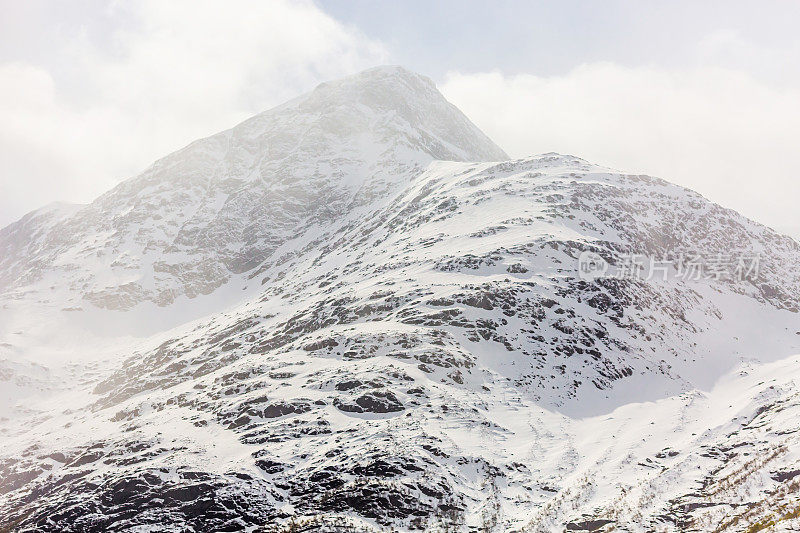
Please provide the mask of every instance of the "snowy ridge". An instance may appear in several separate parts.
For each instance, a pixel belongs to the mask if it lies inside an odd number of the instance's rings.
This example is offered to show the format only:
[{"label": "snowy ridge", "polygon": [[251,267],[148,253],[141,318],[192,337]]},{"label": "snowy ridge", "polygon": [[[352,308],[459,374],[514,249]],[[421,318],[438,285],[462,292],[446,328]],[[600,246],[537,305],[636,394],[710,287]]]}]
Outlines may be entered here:
[{"label": "snowy ridge", "polygon": [[381,67],[335,82],[323,84],[309,94],[254,117],[225,132],[195,142],[158,161],[139,176],[126,181],[71,216],[62,217],[45,233],[38,235],[27,230],[31,216],[0,230],[0,250],[4,251],[0,269],[0,292],[15,299],[31,292],[43,293],[52,282],[70,289],[69,305],[78,306],[84,301],[109,309],[128,309],[146,300],[165,306],[182,294],[191,297],[212,292],[234,276],[260,264],[276,247],[314,223],[325,224],[359,204],[367,204],[406,182],[432,160],[502,160],[508,157],[438,93],[430,80],[396,67]]},{"label": "snowy ridge", "polygon": [[[3,230],[0,240],[13,257],[4,262],[0,378],[19,385],[9,397],[23,400],[1,415],[0,526],[22,531],[390,530],[587,531],[613,527],[622,531],[742,531],[762,521],[798,525],[797,363],[800,346],[800,244],[664,180],[612,171],[571,156],[551,154],[497,163],[506,156],[438,94],[430,81],[395,67],[385,67],[329,84],[221,134],[189,145],[67,218],[28,218]],[[628,253],[657,258],[676,250],[760,257],[760,272],[755,279],[580,279],[577,258],[590,250],[617,267]],[[51,280],[68,279],[69,286],[50,289]]]}]

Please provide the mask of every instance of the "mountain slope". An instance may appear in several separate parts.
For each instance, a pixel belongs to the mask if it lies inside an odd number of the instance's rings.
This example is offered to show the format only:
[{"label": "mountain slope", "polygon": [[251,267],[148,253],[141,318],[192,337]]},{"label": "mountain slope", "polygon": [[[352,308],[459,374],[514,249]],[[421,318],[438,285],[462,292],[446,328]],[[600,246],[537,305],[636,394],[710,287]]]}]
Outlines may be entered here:
[{"label": "mountain slope", "polygon": [[[365,530],[394,527],[404,530],[589,530],[609,524],[620,530],[706,530],[715,523],[740,531],[763,519],[791,525],[796,502],[795,354],[800,353],[800,244],[690,192],[655,178],[614,172],[571,156],[552,154],[505,162],[469,162],[506,157],[437,94],[429,81],[395,68],[380,68],[321,88],[243,124],[272,140],[211,157],[205,140],[163,160],[142,176],[126,183],[75,215],[39,213],[3,231],[13,257],[3,264],[11,275],[2,311],[15,325],[2,331],[8,380],[47,391],[38,397],[32,393],[0,426],[4,447],[0,461],[0,525],[21,531],[248,530],[269,526]],[[84,360],[68,388],[41,374],[69,375],[69,367],[24,368],[20,363],[53,348],[35,337],[36,317],[62,315],[60,338],[77,332],[78,317],[134,322],[157,308],[180,316],[185,303],[214,312],[136,337],[80,328]],[[127,221],[95,245],[107,254],[131,235],[143,235],[135,265],[124,280],[94,261],[98,250],[90,247],[63,271],[61,240],[91,212],[93,236],[115,219]],[[707,261],[720,257],[759,258],[759,270],[746,275],[680,277],[689,257],[699,253]],[[621,276],[631,253],[666,263],[667,277]],[[221,200],[216,184],[179,201],[194,175],[218,184],[237,179],[235,191]],[[579,259],[589,251],[610,264],[607,276],[583,276]],[[173,277],[154,277],[172,250],[186,268]],[[222,271],[207,288],[186,273],[198,268]],[[81,283],[47,296],[47,280],[64,276]],[[35,273],[19,253],[39,246]],[[173,234],[167,247],[151,236]],[[291,137],[291,150],[274,146]],[[101,278],[109,292],[97,296]]]},{"label": "mountain slope", "polygon": [[320,85],[313,92],[247,120],[232,129],[194,143],[154,163],[141,175],[126,181],[82,209],[58,220],[44,233],[37,226],[48,222],[37,212],[0,231],[0,292],[12,296],[42,290],[39,286],[54,282],[69,288],[74,306],[85,300],[97,306],[113,309],[128,309],[145,300],[165,306],[181,295],[209,294],[233,275],[253,269],[283,242],[314,224],[323,224],[406,183],[432,160],[505,160],[507,156],[439,94],[430,80],[398,67],[379,67],[339,81]]}]

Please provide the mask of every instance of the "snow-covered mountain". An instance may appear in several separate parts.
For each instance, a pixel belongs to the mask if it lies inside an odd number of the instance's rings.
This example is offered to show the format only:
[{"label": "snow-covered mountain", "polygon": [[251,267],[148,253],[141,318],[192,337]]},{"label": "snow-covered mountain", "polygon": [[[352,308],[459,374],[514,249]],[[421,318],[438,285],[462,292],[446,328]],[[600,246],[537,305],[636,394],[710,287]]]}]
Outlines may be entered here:
[{"label": "snow-covered mountain", "polygon": [[[800,244],[663,180],[605,169],[571,156],[548,154],[512,161],[440,94],[430,80],[397,67],[380,67],[318,88],[220,134],[192,143],[85,206],[49,205],[0,231],[0,374],[6,404],[0,412],[0,527],[11,531],[468,530],[480,531],[650,530],[742,531],[762,522],[800,526],[800,461],[797,424],[800,335]],[[580,269],[587,256],[609,268],[605,275]],[[630,257],[642,262],[649,275],[631,268]]]},{"label": "snow-covered mountain", "polygon": [[227,131],[196,142],[154,163],[150,168],[77,211],[45,208],[4,229],[0,285],[8,293],[27,289],[31,282],[47,279],[74,292],[74,301],[85,300],[105,309],[128,309],[145,300],[166,306],[182,294],[191,297],[212,292],[235,275],[260,266],[281,244],[313,225],[326,225],[348,211],[402,187],[432,160],[474,161],[507,159],[506,155],[439,94],[431,81],[397,68],[379,68],[336,82],[321,85],[311,93],[256,116]]}]

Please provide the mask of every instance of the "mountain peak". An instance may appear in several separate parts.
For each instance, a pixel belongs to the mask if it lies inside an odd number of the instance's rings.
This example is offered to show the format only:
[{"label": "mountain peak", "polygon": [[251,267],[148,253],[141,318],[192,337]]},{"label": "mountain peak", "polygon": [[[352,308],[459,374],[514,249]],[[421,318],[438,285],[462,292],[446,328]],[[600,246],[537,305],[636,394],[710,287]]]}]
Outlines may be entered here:
[{"label": "mountain peak", "polygon": [[[360,186],[375,175],[376,167],[386,170],[396,167],[424,166],[434,160],[457,161],[506,161],[509,156],[490,139],[440,93],[431,79],[397,66],[380,66],[340,79],[323,83],[310,92],[244,121],[231,129],[198,141],[158,161],[142,175],[163,174],[166,169],[170,179],[194,171],[194,163],[199,159],[219,162],[204,168],[213,169],[210,179],[260,179],[270,181],[283,171],[279,166],[291,165],[294,170],[303,167],[315,175],[332,173],[321,169],[333,163],[341,171],[333,173],[347,178],[342,183]],[[309,178],[309,173],[300,172],[298,177]],[[350,168],[341,167],[345,161]]]},{"label": "mountain peak", "polygon": [[[318,126],[322,126],[331,137],[372,135],[383,144],[399,143],[427,159],[467,161],[488,161],[509,159],[506,153],[495,144],[457,108],[446,100],[430,78],[412,72],[400,66],[378,66],[338,80],[322,83],[311,92],[291,102],[289,107],[306,116],[294,118],[300,121],[311,119]],[[409,150],[403,150],[393,156],[409,157]],[[276,112],[272,109],[267,115]]]},{"label": "mountain peak", "polygon": [[[439,103],[445,99],[437,89],[435,84],[430,78],[410,71],[400,66],[387,66],[374,67],[339,79],[320,83],[307,97],[324,100],[331,99],[339,101],[347,100],[352,101],[360,101],[369,105],[381,104],[386,105],[416,102]],[[368,96],[374,98],[379,95],[385,97],[391,94],[395,99],[381,102],[364,98]]]},{"label": "mountain peak", "polygon": [[398,65],[382,65],[367,69],[357,73],[336,80],[320,83],[316,89],[323,89],[327,87],[335,85],[356,84],[394,84],[401,83],[424,84],[435,90],[435,85],[433,81],[426,76],[416,73]]},{"label": "mountain peak", "polygon": [[[26,229],[17,222],[0,234],[0,247],[12,252],[0,275],[0,291],[13,290],[40,278],[57,253],[79,247],[85,235],[103,234],[108,238],[97,241],[91,253],[116,257],[113,277],[94,276],[75,264],[73,286],[78,295],[100,307],[128,309],[145,300],[168,306],[179,295],[210,294],[234,275],[254,269],[306,224],[331,223],[351,210],[397,194],[433,161],[507,161],[508,156],[438,92],[432,80],[396,66],[382,66],[318,86],[315,90],[251,118],[226,131],[195,142],[159,160],[142,173],[117,186],[71,217],[51,219],[61,229],[40,233],[47,242],[41,249],[42,258],[29,251],[33,233],[41,225]],[[160,250],[163,258],[151,268],[139,250]],[[197,262],[199,255],[215,257],[213,261]],[[129,242],[135,242],[137,249],[126,255]],[[84,273],[93,283],[77,281]]]}]

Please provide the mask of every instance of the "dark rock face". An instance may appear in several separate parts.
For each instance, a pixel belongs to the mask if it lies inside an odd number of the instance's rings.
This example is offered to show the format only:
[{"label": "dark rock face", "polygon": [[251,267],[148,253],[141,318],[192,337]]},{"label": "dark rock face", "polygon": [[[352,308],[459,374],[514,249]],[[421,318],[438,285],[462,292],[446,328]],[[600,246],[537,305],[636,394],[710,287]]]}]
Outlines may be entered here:
[{"label": "dark rock face", "polygon": [[566,523],[566,531],[586,531],[591,532],[602,531],[608,524],[613,524],[613,520],[597,519],[599,520],[588,520]]},{"label": "dark rock face", "polygon": [[404,408],[402,404],[391,391],[373,391],[360,396],[351,403],[335,402],[336,407],[345,412],[364,413],[389,413],[402,411]]},{"label": "dark rock face", "polygon": [[178,481],[170,482],[162,481],[163,472],[144,472],[128,477],[116,477],[100,485],[80,481],[72,483],[69,491],[56,488],[51,492],[37,495],[43,499],[31,515],[12,518],[12,522],[22,531],[47,531],[90,532],[123,531],[145,526],[194,531],[244,531],[279,517],[279,513],[258,502],[258,494],[269,494],[272,490],[262,482],[240,479],[235,484],[197,472],[180,472]]},{"label": "dark rock face", "polygon": [[772,475],[772,479],[779,482],[784,482],[792,479],[799,475],[800,475],[800,470],[792,470],[790,471],[780,472],[776,472]]}]

